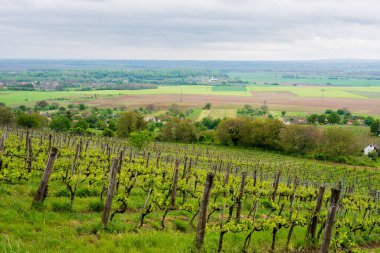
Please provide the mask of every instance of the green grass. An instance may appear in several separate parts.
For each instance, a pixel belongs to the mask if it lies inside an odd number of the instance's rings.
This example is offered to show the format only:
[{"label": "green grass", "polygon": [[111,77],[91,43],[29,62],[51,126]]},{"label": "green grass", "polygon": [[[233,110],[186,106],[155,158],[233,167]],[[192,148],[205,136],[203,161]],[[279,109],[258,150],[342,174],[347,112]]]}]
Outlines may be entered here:
[{"label": "green grass", "polygon": [[[77,197],[72,210],[57,207],[68,207],[68,197],[56,197],[57,190],[61,187],[57,181],[49,183],[51,191],[41,210],[30,209],[32,197],[38,186],[39,176],[35,176],[33,182],[18,185],[2,184],[1,189],[8,194],[0,194],[0,252],[153,252],[192,252],[195,236],[195,229],[185,220],[179,220],[175,217],[190,217],[186,212],[176,211],[169,214],[166,228],[163,232],[158,226],[162,213],[158,211],[147,216],[146,227],[135,231],[139,216],[137,208],[141,208],[145,196],[142,191],[136,190],[133,194],[129,203],[130,210],[125,214],[116,216],[107,229],[100,225],[101,214],[98,210],[88,207],[99,201],[99,197]],[[234,234],[229,232],[225,237],[224,249],[228,252],[240,252],[246,233]],[[271,236],[270,231],[258,233],[254,237],[252,243],[255,248],[263,249],[268,248]],[[215,252],[219,235],[216,231],[207,230],[205,241],[205,252]],[[278,243],[279,247],[283,246],[287,232],[284,228],[278,235]],[[297,228],[294,235],[295,240],[303,238],[305,228]]]},{"label": "green grass", "polygon": [[235,91],[233,92],[237,91],[240,92],[238,91],[246,92],[246,87],[244,86],[212,86],[212,91],[216,91],[219,92],[219,91],[223,92],[227,91],[231,92],[229,91]]},{"label": "green grass", "polygon": [[188,117],[189,118],[194,121],[196,121],[199,117],[202,111],[202,109],[198,108],[194,109],[192,109],[192,111]]},{"label": "green grass", "polygon": [[204,118],[208,117],[210,113],[211,110],[202,110],[199,115],[197,121],[200,121]]}]

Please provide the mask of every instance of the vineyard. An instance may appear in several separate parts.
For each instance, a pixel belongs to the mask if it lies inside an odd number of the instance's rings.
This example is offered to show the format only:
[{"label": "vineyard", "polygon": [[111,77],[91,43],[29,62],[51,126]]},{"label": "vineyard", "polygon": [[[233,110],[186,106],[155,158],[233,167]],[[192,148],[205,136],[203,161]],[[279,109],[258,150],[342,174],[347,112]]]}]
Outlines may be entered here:
[{"label": "vineyard", "polygon": [[2,129],[0,144],[0,251],[5,252],[93,252],[184,252],[281,252],[287,251],[328,252],[361,252],[362,247],[380,244],[380,171],[376,168],[354,167],[297,158],[255,150],[229,149],[224,147],[165,143],[153,143],[142,149],[133,148],[126,140],[113,138],[83,137],[57,133],[19,129]]}]

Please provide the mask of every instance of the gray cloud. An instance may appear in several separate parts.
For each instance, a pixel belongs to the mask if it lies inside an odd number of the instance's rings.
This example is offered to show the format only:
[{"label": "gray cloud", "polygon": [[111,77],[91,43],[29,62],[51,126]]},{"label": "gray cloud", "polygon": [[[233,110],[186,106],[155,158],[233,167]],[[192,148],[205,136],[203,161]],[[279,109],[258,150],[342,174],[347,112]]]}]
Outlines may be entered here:
[{"label": "gray cloud", "polygon": [[269,59],[362,58],[380,59],[380,3],[375,0],[363,0],[359,1],[349,0],[226,0],[143,0],[135,1],[127,0],[2,0],[0,8],[0,58],[97,58],[172,59],[240,59],[246,60]]}]

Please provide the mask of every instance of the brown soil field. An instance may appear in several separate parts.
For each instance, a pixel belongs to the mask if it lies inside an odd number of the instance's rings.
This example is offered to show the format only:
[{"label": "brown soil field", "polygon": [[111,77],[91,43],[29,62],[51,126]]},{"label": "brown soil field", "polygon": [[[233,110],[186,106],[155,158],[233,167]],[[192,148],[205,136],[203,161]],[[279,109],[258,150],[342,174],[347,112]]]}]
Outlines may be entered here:
[{"label": "brown soil field", "polygon": [[109,98],[101,98],[94,100],[88,100],[76,101],[79,103],[83,103],[95,106],[113,108],[118,108],[124,106],[128,108],[136,108],[150,104],[154,104],[158,108],[166,108],[174,102],[183,107],[197,107],[202,106],[209,101],[215,108],[238,108],[245,104],[250,104],[256,106],[260,106],[266,103],[270,110],[283,110],[299,112],[321,112],[328,108],[335,109],[346,108],[353,112],[374,115],[380,115],[380,100],[372,99],[333,98],[312,98],[300,97],[290,92],[254,92],[252,96],[238,96],[206,95],[196,95],[184,94],[182,98],[178,95],[126,95]]}]

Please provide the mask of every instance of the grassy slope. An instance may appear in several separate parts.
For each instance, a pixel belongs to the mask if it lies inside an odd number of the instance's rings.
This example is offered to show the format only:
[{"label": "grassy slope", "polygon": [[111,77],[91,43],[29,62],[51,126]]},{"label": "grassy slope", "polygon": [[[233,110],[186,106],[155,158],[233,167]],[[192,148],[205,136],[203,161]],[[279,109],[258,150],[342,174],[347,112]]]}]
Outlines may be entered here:
[{"label": "grassy slope", "polygon": [[[51,190],[42,210],[34,210],[30,208],[32,197],[38,187],[39,176],[35,176],[32,183],[21,185],[13,185],[3,184],[0,188],[0,234],[0,252],[7,252],[136,252],[192,252],[195,235],[195,229],[187,223],[191,216],[185,212],[178,211],[170,213],[167,219],[167,227],[163,232],[160,228],[160,220],[163,212],[159,211],[149,215],[146,219],[146,224],[141,230],[135,230],[140,215],[138,210],[144,202],[144,192],[135,191],[129,203],[129,208],[126,214],[118,215],[111,223],[109,231],[102,228],[100,224],[101,212],[92,211],[89,207],[90,203],[95,203],[99,201],[99,195],[87,197],[76,197],[72,211],[63,209],[68,206],[68,197],[57,197],[57,192],[63,189],[62,184],[57,182],[50,183]],[[224,249],[228,252],[240,252],[246,233],[234,234],[230,233],[225,236]],[[266,252],[270,245],[271,231],[257,233],[253,238],[252,244],[262,252]],[[206,234],[205,243],[205,252],[216,252],[219,233],[210,231]],[[297,246],[301,245],[305,232],[305,228],[296,228],[294,236]],[[285,228],[278,233],[277,245],[282,248],[285,243],[287,232]],[[78,193],[82,190],[79,185]],[[250,206],[246,206],[247,211]]]}]

